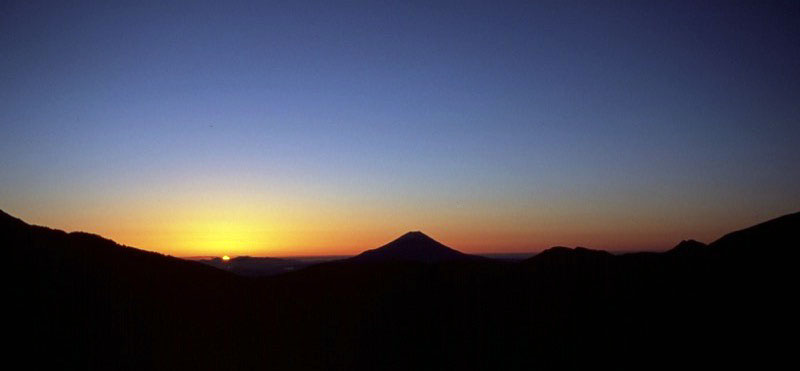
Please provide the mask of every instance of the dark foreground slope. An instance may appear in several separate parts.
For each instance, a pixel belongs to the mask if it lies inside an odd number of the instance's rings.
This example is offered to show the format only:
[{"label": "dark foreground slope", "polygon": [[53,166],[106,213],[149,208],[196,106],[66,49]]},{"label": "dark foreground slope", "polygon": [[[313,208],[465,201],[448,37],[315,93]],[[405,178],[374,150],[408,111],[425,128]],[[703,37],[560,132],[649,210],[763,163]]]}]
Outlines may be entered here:
[{"label": "dark foreground slope", "polygon": [[172,368],[185,369],[198,366],[215,368],[219,365],[237,365],[236,351],[247,335],[244,327],[227,319],[246,316],[244,303],[250,293],[249,282],[231,274],[202,264],[122,246],[98,236],[85,233],[70,233],[27,224],[0,211],[0,238],[7,253],[12,311],[10,326],[12,330],[12,350],[18,347],[20,358],[26,369],[39,369],[43,366],[66,369],[125,369]]},{"label": "dark foreground slope", "polygon": [[556,248],[521,263],[465,259],[427,263],[403,260],[384,260],[377,262],[337,262],[317,265],[292,273],[260,279],[239,278],[198,264],[120,246],[95,236],[71,234],[28,225],[2,214],[3,243],[27,264],[12,275],[21,282],[16,302],[25,310],[18,318],[25,327],[20,344],[50,357],[29,358],[30,362],[87,368],[146,369],[562,369],[588,368],[647,369],[667,367],[716,368],[732,365],[768,366],[789,354],[774,332],[788,327],[791,309],[786,253],[799,245],[795,232],[800,226],[800,214],[793,214],[726,236],[710,245],[688,244],[668,254],[644,253],[617,256],[588,249]]}]

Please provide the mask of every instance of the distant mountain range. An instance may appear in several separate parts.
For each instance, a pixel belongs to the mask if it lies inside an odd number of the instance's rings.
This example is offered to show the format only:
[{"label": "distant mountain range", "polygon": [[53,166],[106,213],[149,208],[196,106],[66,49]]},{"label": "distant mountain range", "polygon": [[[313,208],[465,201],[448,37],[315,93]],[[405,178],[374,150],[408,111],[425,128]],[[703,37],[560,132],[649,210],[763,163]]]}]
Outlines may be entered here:
[{"label": "distant mountain range", "polygon": [[283,273],[289,272],[303,268],[314,263],[315,261],[266,257],[237,256],[226,261],[219,257],[209,258],[201,258],[191,259],[216,268],[226,270],[240,275],[254,277],[268,276]]},{"label": "distant mountain range", "polygon": [[393,241],[381,247],[372,250],[368,250],[356,256],[347,258],[328,257],[305,259],[291,259],[268,257],[259,257],[241,256],[232,258],[226,261],[219,257],[207,258],[195,258],[189,259],[211,266],[244,276],[255,277],[262,277],[295,271],[313,265],[333,261],[341,260],[348,263],[393,263],[397,262],[418,263],[438,263],[464,261],[471,261],[488,259],[480,256],[465,254],[442,244],[419,231],[407,233]]},{"label": "distant mountain range", "polygon": [[[383,246],[348,259],[287,269],[294,261],[270,258],[236,258],[227,263],[211,259],[202,263],[135,249],[92,234],[70,233],[31,225],[0,211],[0,240],[6,249],[11,297],[7,302],[12,354],[41,354],[23,359],[26,369],[252,369],[309,370],[332,369],[574,369],[711,368],[775,368],[790,360],[791,344],[775,332],[788,331],[798,308],[793,302],[794,249],[800,246],[800,212],[728,234],[708,245],[689,240],[664,253],[643,252],[617,255],[584,248],[554,247],[523,261],[496,260],[464,254],[439,243],[420,232],[411,232]],[[267,276],[260,270],[269,265],[284,273]]]},{"label": "distant mountain range", "polygon": [[[341,260],[342,262],[366,264],[387,263],[397,263],[401,262],[434,264],[438,263],[480,261],[490,259],[488,257],[466,254],[446,246],[428,236],[420,231],[413,231],[405,234],[383,246],[375,249],[365,251],[356,256],[350,257],[322,257],[289,259],[283,258],[239,256],[226,261],[219,257],[197,257],[188,259],[244,276],[255,277],[263,277],[295,271],[312,265]],[[495,254],[494,259],[509,261],[519,260],[532,254]]]}]

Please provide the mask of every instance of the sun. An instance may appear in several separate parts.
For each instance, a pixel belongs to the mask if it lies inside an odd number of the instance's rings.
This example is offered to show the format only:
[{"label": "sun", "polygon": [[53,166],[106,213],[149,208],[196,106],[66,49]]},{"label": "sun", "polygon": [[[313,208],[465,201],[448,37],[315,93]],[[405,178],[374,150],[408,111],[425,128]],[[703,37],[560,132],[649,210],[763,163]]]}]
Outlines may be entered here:
[{"label": "sun", "polygon": [[222,258],[223,261],[229,261],[230,259],[231,258],[227,255],[224,255]]}]

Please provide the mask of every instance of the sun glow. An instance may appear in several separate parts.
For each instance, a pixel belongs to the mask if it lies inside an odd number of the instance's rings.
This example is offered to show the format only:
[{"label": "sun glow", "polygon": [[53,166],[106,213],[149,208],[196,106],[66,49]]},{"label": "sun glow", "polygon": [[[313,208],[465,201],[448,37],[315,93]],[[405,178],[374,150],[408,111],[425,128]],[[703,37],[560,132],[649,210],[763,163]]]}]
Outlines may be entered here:
[{"label": "sun glow", "polygon": [[279,220],[270,213],[246,207],[233,202],[226,203],[224,195],[215,195],[216,203],[210,205],[201,199],[188,198],[169,205],[168,209],[161,214],[159,220],[150,223],[158,223],[158,229],[136,234],[139,241],[131,241],[131,244],[137,244],[145,248],[169,251],[175,255],[186,256],[229,256],[253,254],[270,255],[273,249],[286,245],[286,239],[279,229],[282,225]]},{"label": "sun glow", "polygon": [[222,260],[225,261],[229,261],[230,259],[231,258],[227,255],[223,255],[225,256],[222,256]]}]

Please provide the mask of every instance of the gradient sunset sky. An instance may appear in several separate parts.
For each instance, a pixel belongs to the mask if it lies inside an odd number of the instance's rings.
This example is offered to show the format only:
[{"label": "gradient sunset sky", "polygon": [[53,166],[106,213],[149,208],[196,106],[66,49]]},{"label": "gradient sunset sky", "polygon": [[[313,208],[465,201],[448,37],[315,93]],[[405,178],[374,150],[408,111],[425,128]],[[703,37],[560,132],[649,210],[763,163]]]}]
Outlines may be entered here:
[{"label": "gradient sunset sky", "polygon": [[640,1],[412,2],[343,2],[261,1],[121,2],[1,1],[0,6],[0,209],[34,224],[96,233],[125,244],[179,256],[239,254],[272,256],[350,254],[381,245],[409,230],[421,230],[450,246],[466,252],[534,252],[553,245],[582,246],[612,250],[664,250],[689,237],[707,242],[733,230],[800,209],[800,1],[767,1]]}]

